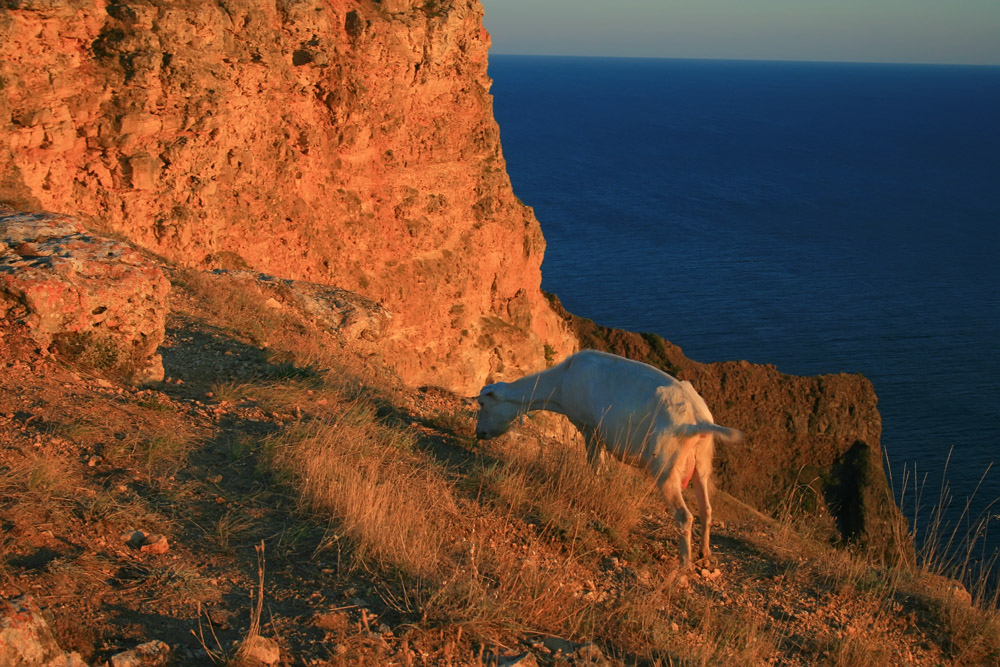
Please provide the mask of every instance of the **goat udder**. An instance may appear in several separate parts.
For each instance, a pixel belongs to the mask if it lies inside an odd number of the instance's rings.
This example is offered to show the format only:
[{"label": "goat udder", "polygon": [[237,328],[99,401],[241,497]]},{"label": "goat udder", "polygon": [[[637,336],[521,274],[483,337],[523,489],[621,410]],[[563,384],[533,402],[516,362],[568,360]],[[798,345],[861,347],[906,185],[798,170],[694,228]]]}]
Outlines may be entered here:
[{"label": "goat udder", "polygon": [[681,484],[681,489],[686,489],[695,471],[695,457],[693,451],[687,455],[685,462],[683,460],[683,474]]}]

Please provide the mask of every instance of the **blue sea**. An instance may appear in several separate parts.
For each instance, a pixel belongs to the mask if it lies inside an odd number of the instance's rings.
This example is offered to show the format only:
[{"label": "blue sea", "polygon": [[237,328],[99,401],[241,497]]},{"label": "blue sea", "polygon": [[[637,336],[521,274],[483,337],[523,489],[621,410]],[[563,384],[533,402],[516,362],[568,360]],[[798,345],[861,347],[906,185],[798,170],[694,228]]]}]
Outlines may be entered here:
[{"label": "blue sea", "polygon": [[[883,444],[898,497],[906,469],[911,480],[903,505],[913,517],[914,481],[925,486],[918,522],[937,501],[946,463],[954,520],[973,493],[972,518],[982,512],[1000,516],[1000,506],[987,507],[1000,496],[1000,92],[1000,67],[493,56],[490,64],[496,117],[515,193],[536,212],[548,244],[543,267],[543,288],[558,295],[569,311],[609,326],[659,333],[697,361],[744,360],[772,364],[790,374],[861,373],[874,383],[883,420]],[[1000,522],[987,542],[990,549],[1000,544]]]}]

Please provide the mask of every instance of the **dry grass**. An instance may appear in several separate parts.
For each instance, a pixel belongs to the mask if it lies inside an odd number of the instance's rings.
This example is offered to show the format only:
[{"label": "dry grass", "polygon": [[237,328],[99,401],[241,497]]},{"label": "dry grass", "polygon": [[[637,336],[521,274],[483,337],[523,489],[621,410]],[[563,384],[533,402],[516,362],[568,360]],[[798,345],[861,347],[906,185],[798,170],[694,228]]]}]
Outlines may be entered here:
[{"label": "dry grass", "polygon": [[356,542],[356,563],[371,561],[385,567],[399,567],[412,574],[431,576],[440,571],[451,541],[455,504],[451,489],[438,470],[413,452],[414,436],[408,431],[388,426],[375,419],[373,407],[361,401],[340,403],[336,414],[328,418],[300,422],[273,437],[265,444],[272,464],[300,495],[302,505],[318,516],[336,520],[346,534]]},{"label": "dry grass", "polygon": [[153,434],[132,433],[121,440],[114,440],[106,445],[103,451],[105,457],[109,463],[116,466],[132,468],[142,473],[148,481],[171,476],[186,463],[188,454],[198,445],[198,440],[189,433],[167,431]]},{"label": "dry grass", "polygon": [[482,486],[487,495],[496,497],[501,505],[562,535],[578,537],[595,530],[623,545],[642,517],[642,510],[653,491],[651,482],[634,468],[611,462],[598,474],[588,463],[581,448],[534,438],[508,438],[499,439],[492,447],[496,462],[485,467],[481,472]]}]

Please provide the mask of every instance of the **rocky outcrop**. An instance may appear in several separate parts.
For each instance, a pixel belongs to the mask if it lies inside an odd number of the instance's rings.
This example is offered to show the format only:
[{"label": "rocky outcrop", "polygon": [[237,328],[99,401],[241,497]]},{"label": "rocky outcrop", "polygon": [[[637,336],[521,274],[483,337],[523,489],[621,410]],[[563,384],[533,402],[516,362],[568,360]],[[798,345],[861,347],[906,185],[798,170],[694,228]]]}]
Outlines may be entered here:
[{"label": "rocky outcrop", "polygon": [[177,2],[173,0],[65,1],[25,0],[0,3],[0,201],[21,210],[44,209],[78,213],[88,225],[104,226],[171,260],[204,268],[244,267],[285,278],[339,286],[378,302],[395,315],[383,342],[384,359],[409,383],[440,385],[471,394],[489,377],[500,379],[542,367],[546,345],[560,355],[572,351],[573,341],[538,290],[544,242],[535,216],[512,193],[492,112],[487,65],[488,40],[478,0],[310,0]]},{"label": "rocky outcrop", "polygon": [[882,465],[881,422],[873,386],[864,376],[843,374],[803,377],[784,374],[771,365],[752,364],[745,361],[704,364],[687,359],[680,348],[653,334],[641,334],[604,327],[566,312],[555,297],[549,297],[578,336],[582,347],[608,351],[654,365],[681,379],[689,380],[708,403],[718,423],[742,429],[747,434],[743,443],[717,446],[714,481],[721,489],[762,510],[776,514],[808,519],[815,532],[832,540],[861,544],[870,552],[892,562],[913,561],[913,546],[908,536],[905,520],[893,499]]},{"label": "rocky outcrop", "polygon": [[162,361],[157,349],[164,339],[169,283],[162,268],[127,243],[91,234],[75,219],[57,214],[0,214],[0,322],[14,320],[26,325],[28,333],[43,350],[54,346],[79,354],[85,352],[101,358],[92,361],[108,370],[120,370],[138,379],[161,380],[163,375]]},{"label": "rocky outcrop", "polygon": [[393,315],[379,304],[354,293],[335,287],[302,281],[280,279],[270,275],[245,271],[230,271],[216,268],[212,275],[227,276],[254,288],[260,293],[268,296],[268,304],[275,308],[291,307],[308,319],[347,342],[380,342],[389,330]]}]

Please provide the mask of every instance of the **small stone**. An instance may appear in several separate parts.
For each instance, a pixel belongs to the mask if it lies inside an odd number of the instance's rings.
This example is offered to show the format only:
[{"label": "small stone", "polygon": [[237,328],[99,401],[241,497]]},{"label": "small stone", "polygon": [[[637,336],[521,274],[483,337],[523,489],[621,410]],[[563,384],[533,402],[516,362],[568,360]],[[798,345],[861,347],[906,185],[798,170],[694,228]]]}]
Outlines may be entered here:
[{"label": "small stone", "polygon": [[140,552],[155,554],[161,554],[166,553],[169,549],[168,539],[164,536],[159,534],[154,534],[152,535],[148,535],[140,547]]},{"label": "small stone", "polygon": [[122,541],[135,548],[139,548],[145,542],[147,535],[146,533],[140,530],[134,530],[122,534],[121,537]]},{"label": "small stone", "polygon": [[497,656],[496,661],[497,667],[537,667],[537,662],[533,654],[529,652],[525,652],[520,654],[512,656]]},{"label": "small stone", "polygon": [[601,664],[605,663],[605,657],[599,647],[592,643],[587,643],[578,647],[572,654],[577,663],[588,664]]},{"label": "small stone", "polygon": [[245,656],[267,665],[275,664],[281,660],[281,653],[280,648],[274,640],[256,635],[247,639],[241,647],[240,652]]},{"label": "small stone", "polygon": [[158,639],[141,644],[132,649],[117,654],[111,657],[108,663],[111,667],[150,667],[169,664],[171,647]]}]

